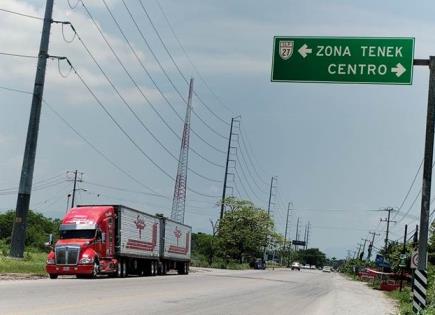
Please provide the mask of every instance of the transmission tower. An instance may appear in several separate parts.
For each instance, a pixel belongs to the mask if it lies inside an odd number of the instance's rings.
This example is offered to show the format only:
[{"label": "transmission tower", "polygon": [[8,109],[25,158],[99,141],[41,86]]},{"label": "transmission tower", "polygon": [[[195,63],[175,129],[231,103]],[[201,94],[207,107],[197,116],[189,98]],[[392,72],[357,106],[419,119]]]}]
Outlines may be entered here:
[{"label": "transmission tower", "polygon": [[188,100],[182,139],[178,166],[173,199],[171,215],[171,219],[184,224],[185,206],[186,197],[187,179],[188,157],[189,147],[190,131],[191,105],[192,101],[193,85],[193,77],[190,81]]}]

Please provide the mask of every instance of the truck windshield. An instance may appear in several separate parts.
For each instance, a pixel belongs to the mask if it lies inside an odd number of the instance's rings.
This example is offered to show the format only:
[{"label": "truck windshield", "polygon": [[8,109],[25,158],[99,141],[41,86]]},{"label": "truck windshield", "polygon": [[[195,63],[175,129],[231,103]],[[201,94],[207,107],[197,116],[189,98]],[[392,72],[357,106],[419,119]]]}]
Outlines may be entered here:
[{"label": "truck windshield", "polygon": [[91,239],[95,237],[95,234],[96,230],[94,229],[90,229],[92,230],[61,230],[60,233],[60,238],[63,239]]}]

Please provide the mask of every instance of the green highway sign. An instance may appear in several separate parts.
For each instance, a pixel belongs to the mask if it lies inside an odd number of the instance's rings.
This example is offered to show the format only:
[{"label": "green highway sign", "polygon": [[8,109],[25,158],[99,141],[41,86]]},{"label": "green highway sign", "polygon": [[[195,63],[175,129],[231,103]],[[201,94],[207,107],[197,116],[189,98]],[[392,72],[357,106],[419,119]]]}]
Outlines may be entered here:
[{"label": "green highway sign", "polygon": [[397,84],[408,85],[412,84],[414,49],[414,38],[332,37],[287,37],[275,36],[274,43],[271,81],[276,82],[315,82],[348,83]]}]

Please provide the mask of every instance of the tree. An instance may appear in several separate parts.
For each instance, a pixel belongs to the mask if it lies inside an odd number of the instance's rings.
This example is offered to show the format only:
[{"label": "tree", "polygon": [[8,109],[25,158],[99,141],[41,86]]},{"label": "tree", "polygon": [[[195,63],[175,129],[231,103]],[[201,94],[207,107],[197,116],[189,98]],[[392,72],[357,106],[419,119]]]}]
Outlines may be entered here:
[{"label": "tree", "polygon": [[243,200],[238,200],[232,197],[226,199],[226,204],[230,210],[225,213],[218,227],[219,246],[223,256],[238,260],[241,263],[247,259],[258,257],[262,255],[262,251],[267,244],[267,239],[273,232],[273,223],[267,212],[259,208],[256,208],[252,202]]},{"label": "tree", "polygon": [[296,253],[300,261],[304,264],[319,266],[323,266],[325,264],[326,260],[326,255],[317,248],[311,248],[304,250],[300,250]]},{"label": "tree", "polygon": [[[29,210],[27,221],[27,227],[25,245],[33,247],[40,249],[45,249],[44,243],[48,240],[48,235],[52,234],[56,237],[59,232],[60,219],[53,219],[45,217],[43,214],[39,213]],[[10,242],[10,238],[12,231],[13,221],[15,218],[15,211],[11,210],[4,213],[0,214],[0,238],[8,243]]]},{"label": "tree", "polygon": [[216,223],[210,220],[212,228],[212,234],[200,233],[202,232],[192,234],[192,251],[207,258],[207,261],[210,266],[213,262],[213,260],[216,255],[217,247],[217,238],[216,240],[217,227]]}]

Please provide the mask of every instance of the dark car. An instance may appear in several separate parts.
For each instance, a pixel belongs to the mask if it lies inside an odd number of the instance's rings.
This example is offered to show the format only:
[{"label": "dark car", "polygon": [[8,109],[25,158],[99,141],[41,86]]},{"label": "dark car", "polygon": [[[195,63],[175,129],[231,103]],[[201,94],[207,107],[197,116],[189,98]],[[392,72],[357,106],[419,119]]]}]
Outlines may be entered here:
[{"label": "dark car", "polygon": [[256,258],[256,260],[251,263],[253,264],[251,264],[254,269],[265,270],[266,268],[266,264],[263,259],[258,258],[257,260]]}]

